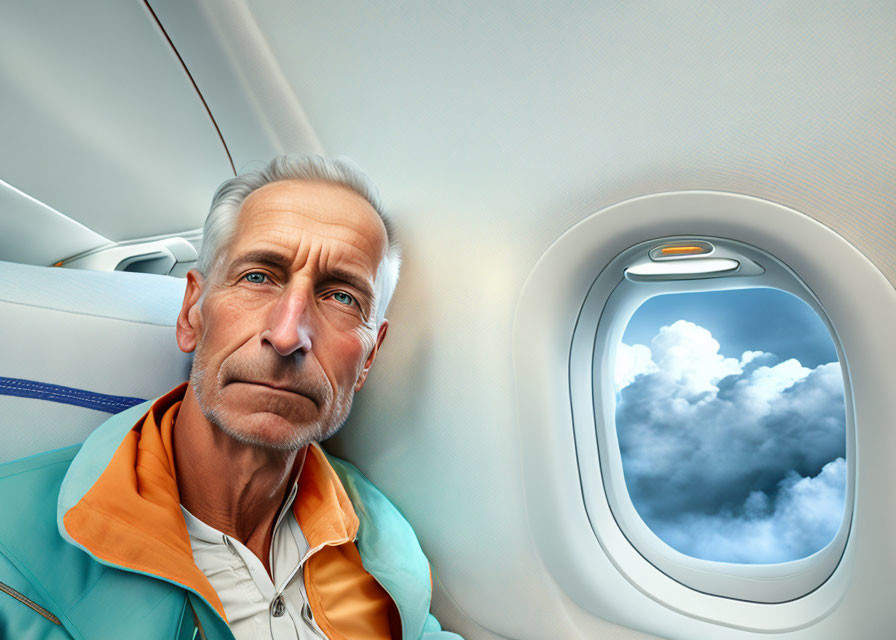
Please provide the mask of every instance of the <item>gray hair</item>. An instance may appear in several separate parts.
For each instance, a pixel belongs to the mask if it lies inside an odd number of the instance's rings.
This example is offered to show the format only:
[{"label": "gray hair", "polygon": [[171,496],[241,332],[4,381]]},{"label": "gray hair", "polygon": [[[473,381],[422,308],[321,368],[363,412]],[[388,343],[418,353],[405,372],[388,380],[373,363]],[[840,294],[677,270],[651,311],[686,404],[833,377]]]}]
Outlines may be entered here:
[{"label": "gray hair", "polygon": [[368,176],[350,159],[342,157],[331,159],[313,154],[279,155],[262,168],[245,172],[224,182],[215,193],[204,227],[203,238],[197,263],[198,270],[207,278],[224,257],[224,249],[233,239],[240,210],[246,198],[254,191],[270,183],[288,180],[297,180],[319,182],[346,187],[363,197],[375,210],[385,225],[389,245],[387,253],[378,270],[376,281],[376,325],[380,325],[397,284],[401,259],[400,248],[396,240],[394,227],[382,208],[378,191]]}]

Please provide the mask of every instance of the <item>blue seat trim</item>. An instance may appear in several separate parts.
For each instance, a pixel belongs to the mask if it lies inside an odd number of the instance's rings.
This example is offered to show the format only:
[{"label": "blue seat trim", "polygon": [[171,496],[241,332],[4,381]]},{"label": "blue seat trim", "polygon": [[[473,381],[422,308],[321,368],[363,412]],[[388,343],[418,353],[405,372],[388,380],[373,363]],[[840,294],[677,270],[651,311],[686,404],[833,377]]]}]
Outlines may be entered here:
[{"label": "blue seat trim", "polygon": [[0,395],[39,399],[82,407],[115,414],[145,401],[140,398],[104,394],[58,385],[16,378],[0,377]]}]

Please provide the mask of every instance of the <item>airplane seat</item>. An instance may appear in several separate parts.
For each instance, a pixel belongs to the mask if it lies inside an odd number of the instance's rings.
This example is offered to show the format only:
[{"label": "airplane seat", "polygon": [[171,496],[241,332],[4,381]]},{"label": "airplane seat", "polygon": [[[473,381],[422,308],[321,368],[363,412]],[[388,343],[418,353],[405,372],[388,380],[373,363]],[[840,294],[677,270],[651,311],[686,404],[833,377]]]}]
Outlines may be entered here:
[{"label": "airplane seat", "polygon": [[186,281],[177,278],[129,272],[99,272],[0,262],[0,457],[0,463],[82,442],[93,429],[112,415],[146,399],[161,395],[188,378],[191,357],[178,349],[175,340],[175,325]]}]

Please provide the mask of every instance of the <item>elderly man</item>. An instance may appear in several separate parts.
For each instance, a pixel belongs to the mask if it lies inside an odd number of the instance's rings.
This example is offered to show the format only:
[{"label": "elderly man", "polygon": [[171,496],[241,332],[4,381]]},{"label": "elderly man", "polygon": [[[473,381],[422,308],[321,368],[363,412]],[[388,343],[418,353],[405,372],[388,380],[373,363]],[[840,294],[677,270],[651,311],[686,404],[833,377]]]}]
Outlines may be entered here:
[{"label": "elderly man", "polygon": [[310,156],[277,158],[265,168],[226,181],[214,196],[197,269],[190,271],[176,331],[179,348],[195,354],[190,380],[154,402],[118,414],[99,427],[81,447],[48,453],[0,466],[0,505],[12,494],[41,496],[27,513],[2,513],[18,525],[0,539],[0,638],[310,639],[371,640],[398,639],[457,640],[428,613],[431,593],[429,566],[409,525],[387,499],[351,465],[325,454],[317,443],[335,433],[345,421],[355,392],[362,388],[388,330],[384,313],[398,277],[398,248],[369,179],[348,163]]}]

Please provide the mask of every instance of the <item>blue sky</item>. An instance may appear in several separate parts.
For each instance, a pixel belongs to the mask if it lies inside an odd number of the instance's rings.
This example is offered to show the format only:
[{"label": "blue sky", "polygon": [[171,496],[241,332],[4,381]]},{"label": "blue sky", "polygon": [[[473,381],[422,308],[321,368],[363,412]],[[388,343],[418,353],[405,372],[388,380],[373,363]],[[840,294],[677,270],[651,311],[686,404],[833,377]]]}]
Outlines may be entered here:
[{"label": "blue sky", "polygon": [[845,419],[841,371],[827,330],[813,311],[798,298],[778,290],[749,290],[669,295],[650,300],[637,311],[616,354],[617,409],[616,422],[627,488],[638,513],[661,538],[680,551],[703,559],[747,563],[781,562],[804,557],[824,547],[836,533],[842,517],[845,491]]},{"label": "blue sky", "polygon": [[720,344],[725,355],[738,356],[746,350],[759,350],[775,354],[783,358],[793,357],[809,368],[837,360],[837,354],[826,327],[814,311],[806,303],[789,293],[769,287],[686,294],[675,294],[655,296],[644,303],[629,322],[622,340],[628,344],[649,344],[662,325],[680,319],[687,320],[707,329]]}]

